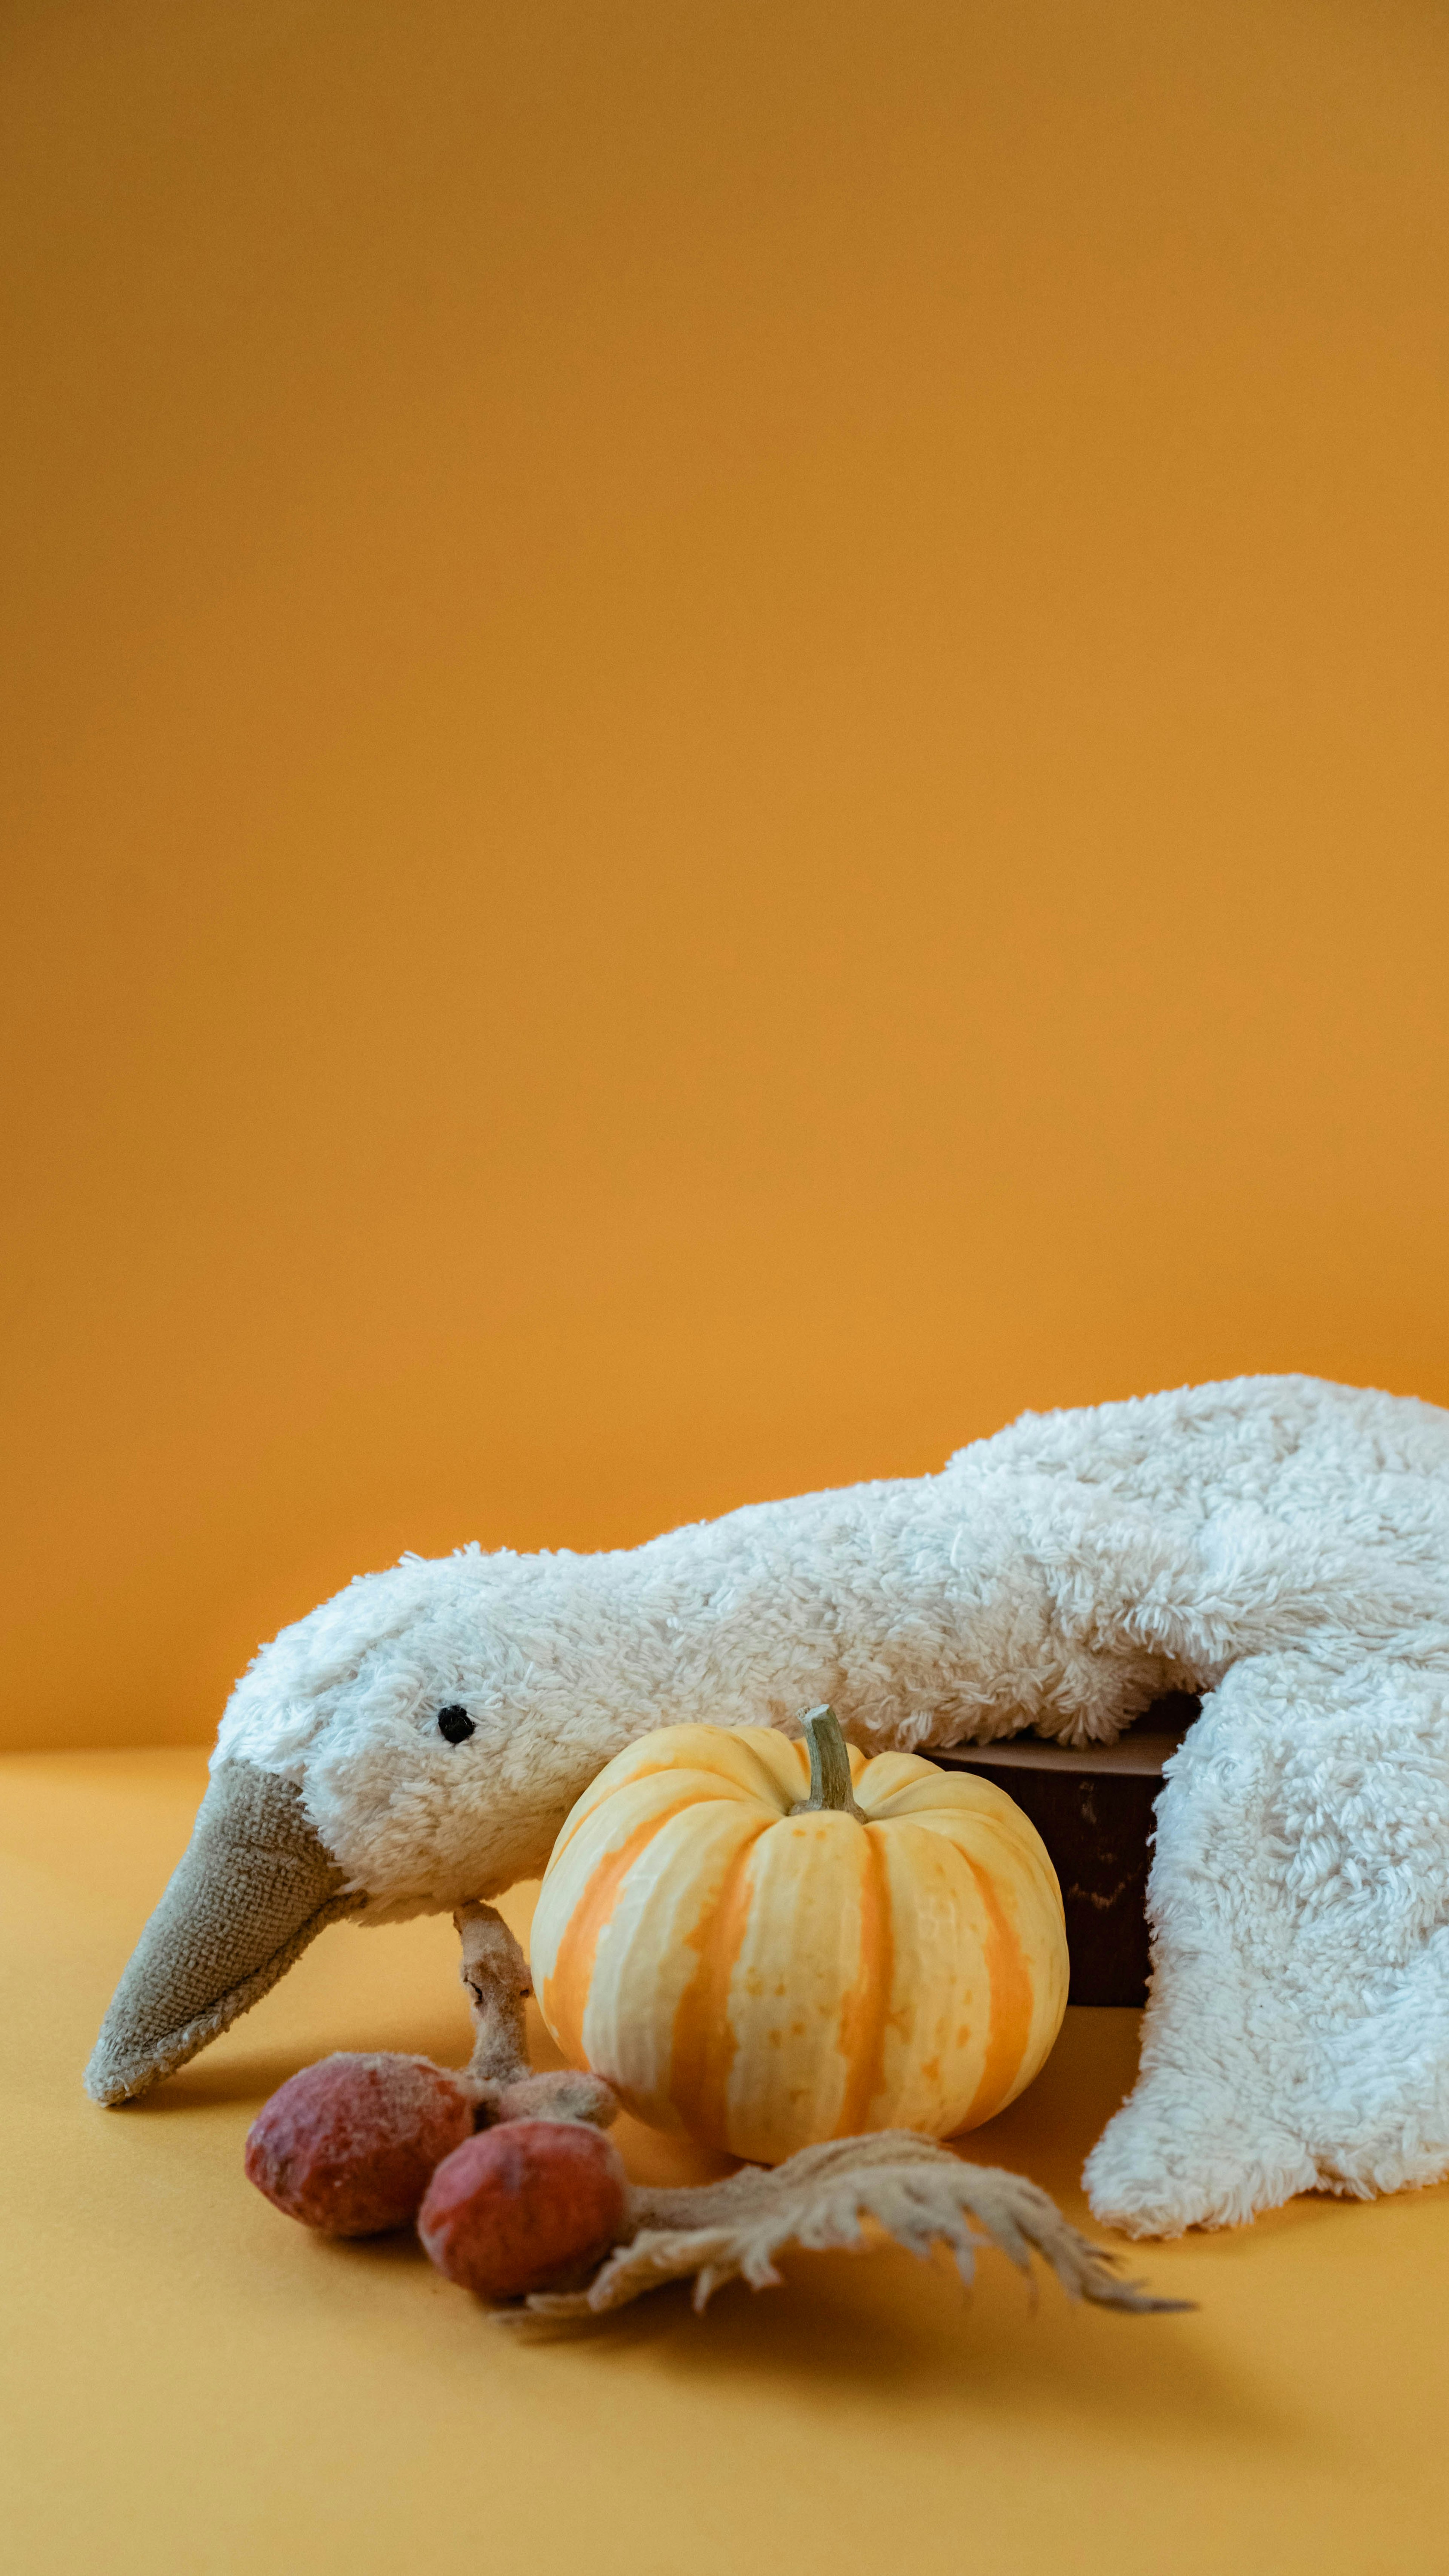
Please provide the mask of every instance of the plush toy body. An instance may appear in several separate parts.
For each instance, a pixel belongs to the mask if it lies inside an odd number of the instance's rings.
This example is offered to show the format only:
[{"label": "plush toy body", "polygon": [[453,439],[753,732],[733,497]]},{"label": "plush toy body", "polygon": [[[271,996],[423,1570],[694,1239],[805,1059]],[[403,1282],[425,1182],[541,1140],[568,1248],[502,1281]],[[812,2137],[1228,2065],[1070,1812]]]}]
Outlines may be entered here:
[{"label": "plush toy body", "polygon": [[803,1704],[829,1700],[866,1751],[985,1740],[1030,1727],[1068,1743],[1106,1742],[1165,1689],[1201,1690],[1206,1707],[1168,1771],[1150,1892],[1155,1968],[1139,2084],[1092,2154],[1087,2177],[1098,2216],[1142,2234],[1239,2219],[1314,2185],[1368,2193],[1449,2171],[1449,1414],[1412,1400],[1280,1377],[1250,1379],[1022,1421],[958,1454],[941,1474],[753,1506],[616,1554],[419,1558],[360,1579],[263,1650],[228,1705],[194,1841],[119,1988],[86,2080],[100,2100],[126,2099],[191,2054],[269,1986],[322,1924],[349,1910],[373,1922],[464,1905],[541,1871],[566,1811],[607,1759],[641,1732],[677,1720],[789,1725]]}]

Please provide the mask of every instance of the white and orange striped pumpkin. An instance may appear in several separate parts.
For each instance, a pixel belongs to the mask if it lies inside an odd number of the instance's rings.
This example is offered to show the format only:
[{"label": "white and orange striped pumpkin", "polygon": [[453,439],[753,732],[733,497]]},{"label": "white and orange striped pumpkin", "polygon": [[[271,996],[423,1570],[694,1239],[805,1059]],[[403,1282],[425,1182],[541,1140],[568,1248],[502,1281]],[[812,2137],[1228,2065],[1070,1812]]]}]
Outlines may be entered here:
[{"label": "white and orange striped pumpkin", "polygon": [[844,1743],[832,1713],[812,1711],[803,1743],[772,1730],[680,1725],[643,1736],[604,1769],[564,1822],[544,1878],[530,1938],[534,1981],[544,2020],[568,2063],[604,2075],[643,2120],[752,2161],[775,2164],[809,2143],[898,2125],[942,2137],[986,2121],[1026,2087],[1051,2051],[1066,2004],[1068,1965],[1060,1890],[1044,1845],[1024,1813],[995,1785],[898,1752],[868,1760]]}]

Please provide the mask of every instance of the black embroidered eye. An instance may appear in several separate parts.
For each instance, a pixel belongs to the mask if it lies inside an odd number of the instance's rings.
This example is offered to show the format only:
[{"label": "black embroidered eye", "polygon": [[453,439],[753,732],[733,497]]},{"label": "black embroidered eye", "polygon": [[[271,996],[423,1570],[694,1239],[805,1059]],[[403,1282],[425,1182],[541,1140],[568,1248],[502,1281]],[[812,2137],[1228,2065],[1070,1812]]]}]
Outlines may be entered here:
[{"label": "black embroidered eye", "polygon": [[437,1720],[439,1731],[450,1744],[459,1744],[475,1733],[475,1725],[462,1704],[449,1704],[439,1712]]}]

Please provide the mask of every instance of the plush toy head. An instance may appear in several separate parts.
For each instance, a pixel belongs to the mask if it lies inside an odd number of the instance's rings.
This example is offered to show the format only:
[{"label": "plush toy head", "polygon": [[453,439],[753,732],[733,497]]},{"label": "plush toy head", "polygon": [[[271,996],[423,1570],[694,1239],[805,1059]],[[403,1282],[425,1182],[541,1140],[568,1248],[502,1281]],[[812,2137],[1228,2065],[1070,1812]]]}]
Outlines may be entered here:
[{"label": "plush toy head", "polygon": [[271,1987],[324,1926],[347,1912],[374,1922],[458,1907],[541,1870],[567,1809],[614,1746],[591,1710],[577,1594],[562,1558],[490,1556],[471,1550],[444,1560],[411,1559],[355,1582],[263,1649],[229,1702],[192,1840],[118,1987],[86,2075],[87,2089],[106,2104],[131,2098],[193,2055]]}]

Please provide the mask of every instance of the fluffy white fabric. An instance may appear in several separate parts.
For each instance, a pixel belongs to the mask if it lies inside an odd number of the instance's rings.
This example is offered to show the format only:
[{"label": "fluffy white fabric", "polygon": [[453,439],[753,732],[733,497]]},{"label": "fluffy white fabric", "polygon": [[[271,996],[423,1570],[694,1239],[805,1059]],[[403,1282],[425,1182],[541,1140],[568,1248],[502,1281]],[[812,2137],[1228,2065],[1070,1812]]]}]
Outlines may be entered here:
[{"label": "fluffy white fabric", "polygon": [[[564,1814],[605,1760],[639,1732],[680,1719],[788,1725],[803,1704],[829,1699],[866,1750],[981,1741],[1029,1728],[1067,1743],[1108,1742],[1162,1690],[1201,1690],[1205,1711],[1168,1769],[1150,1889],[1155,1965],[1139,2082],[1090,2157],[1087,2180],[1098,2218],[1141,2235],[1236,2221],[1312,2186],[1366,2194],[1449,2172],[1449,1414],[1416,1401],[1288,1377],[1248,1379],[1021,1421],[956,1455],[942,1473],[749,1507],[612,1555],[462,1553],[362,1577],[263,1650],[231,1699],[217,1745],[297,1782],[312,1820],[379,1920],[452,1906],[541,1871]],[[464,1708],[476,1731],[454,1746],[436,1724],[445,1705]]]}]

